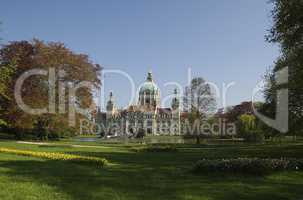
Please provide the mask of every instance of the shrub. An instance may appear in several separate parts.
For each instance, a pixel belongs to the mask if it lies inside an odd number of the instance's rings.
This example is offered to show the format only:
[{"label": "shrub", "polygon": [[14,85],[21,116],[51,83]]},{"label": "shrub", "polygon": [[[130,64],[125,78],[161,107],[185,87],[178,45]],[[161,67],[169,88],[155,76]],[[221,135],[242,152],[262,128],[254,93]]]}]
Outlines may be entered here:
[{"label": "shrub", "polygon": [[239,173],[246,174],[261,175],[276,171],[291,170],[303,170],[303,159],[271,159],[249,158],[238,158],[236,159],[223,159],[211,160],[203,159],[198,161],[194,166],[192,170],[196,173],[214,172],[218,172]]},{"label": "shrub", "polygon": [[145,136],[145,132],[143,128],[141,128],[137,131],[139,132],[135,135],[135,138],[140,139],[144,138]]},{"label": "shrub", "polygon": [[173,146],[169,145],[165,145],[167,146],[150,146],[144,147],[134,148],[133,150],[137,152],[176,152],[177,150],[177,148]]},{"label": "shrub", "polygon": [[27,156],[40,158],[52,160],[72,161],[81,162],[86,162],[94,164],[97,164],[97,166],[103,166],[109,163],[108,162],[105,158],[102,158],[92,157],[86,156],[74,155],[61,153],[45,152],[40,152],[24,150],[11,149],[5,148],[0,148],[0,153],[7,153],[19,155],[23,156]]},{"label": "shrub", "polygon": [[247,142],[263,142],[265,139],[264,134],[258,126],[255,116],[246,114],[242,115],[238,118],[237,126],[238,128],[238,136],[243,137],[243,139]]},{"label": "shrub", "polygon": [[247,131],[244,135],[244,137],[243,135],[245,141],[248,142],[258,142],[256,143],[263,142],[265,139],[265,137],[262,131],[258,130],[250,130],[252,131]]}]

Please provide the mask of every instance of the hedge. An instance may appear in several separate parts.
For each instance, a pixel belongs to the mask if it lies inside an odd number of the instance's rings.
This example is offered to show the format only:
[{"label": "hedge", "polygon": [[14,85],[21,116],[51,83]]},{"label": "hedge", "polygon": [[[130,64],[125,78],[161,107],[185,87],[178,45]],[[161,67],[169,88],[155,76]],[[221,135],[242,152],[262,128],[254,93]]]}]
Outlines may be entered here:
[{"label": "hedge", "polygon": [[142,147],[132,148],[133,151],[138,152],[176,152],[178,151],[176,147],[168,145],[164,146],[152,146]]},{"label": "hedge", "polygon": [[192,171],[196,173],[218,172],[239,173],[247,174],[262,175],[268,173],[277,171],[294,170],[303,170],[303,159],[272,159],[250,158],[237,158],[235,159],[218,159],[214,160],[204,159],[200,160],[193,166]]},{"label": "hedge", "polygon": [[108,164],[108,162],[105,158],[101,158],[85,156],[76,155],[60,153],[46,152],[40,152],[24,150],[11,149],[7,148],[0,148],[0,153],[7,153],[19,155],[23,156],[27,156],[40,158],[52,160],[72,161],[82,162],[86,162],[90,163],[97,164],[97,166],[103,166],[107,164]]}]

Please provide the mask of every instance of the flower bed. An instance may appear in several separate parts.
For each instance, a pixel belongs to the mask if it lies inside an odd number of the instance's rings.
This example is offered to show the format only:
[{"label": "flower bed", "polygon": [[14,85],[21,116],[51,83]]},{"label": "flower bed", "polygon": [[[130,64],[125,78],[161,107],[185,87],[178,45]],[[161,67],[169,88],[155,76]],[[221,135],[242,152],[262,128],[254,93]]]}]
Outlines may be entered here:
[{"label": "flower bed", "polygon": [[178,151],[176,147],[168,145],[164,145],[166,146],[153,146],[141,147],[133,148],[132,150],[136,152],[176,152]]},{"label": "flower bed", "polygon": [[213,160],[203,159],[198,161],[194,166],[192,171],[196,173],[215,172],[221,172],[238,173],[249,174],[260,175],[276,171],[291,170],[303,170],[303,159],[272,159],[250,158],[237,158],[235,159],[221,159]]},{"label": "flower bed", "polygon": [[27,156],[41,158],[52,160],[72,161],[85,162],[96,164],[98,165],[96,166],[103,166],[107,164],[108,162],[105,158],[101,158],[85,156],[75,155],[61,153],[45,152],[40,152],[24,150],[11,149],[7,148],[0,148],[0,153],[7,153],[19,155],[23,156]]}]

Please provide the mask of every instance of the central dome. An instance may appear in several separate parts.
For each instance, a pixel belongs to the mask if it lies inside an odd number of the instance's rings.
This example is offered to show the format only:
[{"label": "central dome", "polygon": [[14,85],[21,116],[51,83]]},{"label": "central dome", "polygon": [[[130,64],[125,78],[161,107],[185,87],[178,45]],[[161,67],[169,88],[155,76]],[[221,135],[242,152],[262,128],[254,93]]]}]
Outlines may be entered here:
[{"label": "central dome", "polygon": [[159,90],[157,86],[153,81],[152,75],[151,72],[149,72],[147,78],[146,82],[142,85],[139,91],[139,94],[156,94],[160,91]]},{"label": "central dome", "polygon": [[148,107],[155,108],[160,105],[160,91],[156,84],[154,83],[151,72],[149,72],[147,78],[147,79],[142,85],[140,88],[139,92],[139,96],[138,105],[145,107]]}]

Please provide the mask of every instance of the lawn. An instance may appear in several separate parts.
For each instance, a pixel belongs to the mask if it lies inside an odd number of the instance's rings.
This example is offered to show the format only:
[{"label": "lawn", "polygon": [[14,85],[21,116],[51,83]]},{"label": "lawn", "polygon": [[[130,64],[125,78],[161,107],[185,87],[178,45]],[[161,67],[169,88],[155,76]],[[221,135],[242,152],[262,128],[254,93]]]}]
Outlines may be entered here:
[{"label": "lawn", "polygon": [[297,199],[303,198],[303,172],[282,172],[260,177],[226,174],[208,174],[196,175],[190,172],[192,165],[201,158],[226,158],[249,157],[276,158],[286,157],[293,158],[303,158],[303,143],[292,143],[257,145],[236,144],[188,145],[176,145],[178,152],[137,152],[133,150],[134,146],[138,148],[139,144],[108,144],[92,143],[93,147],[89,147],[89,142],[85,143],[85,147],[70,146],[75,143],[69,141],[53,143],[49,145],[20,144],[13,141],[0,141],[0,147],[47,152],[56,152],[106,158],[110,161],[111,165],[101,168],[84,163],[76,163],[64,161],[54,161],[31,157],[19,156],[0,152],[0,200],[44,200],[48,199],[69,200],[81,199],[85,200],[104,199],[108,200],[113,199],[153,199],[174,199],[209,199],[213,200],[242,199],[260,200]]}]

